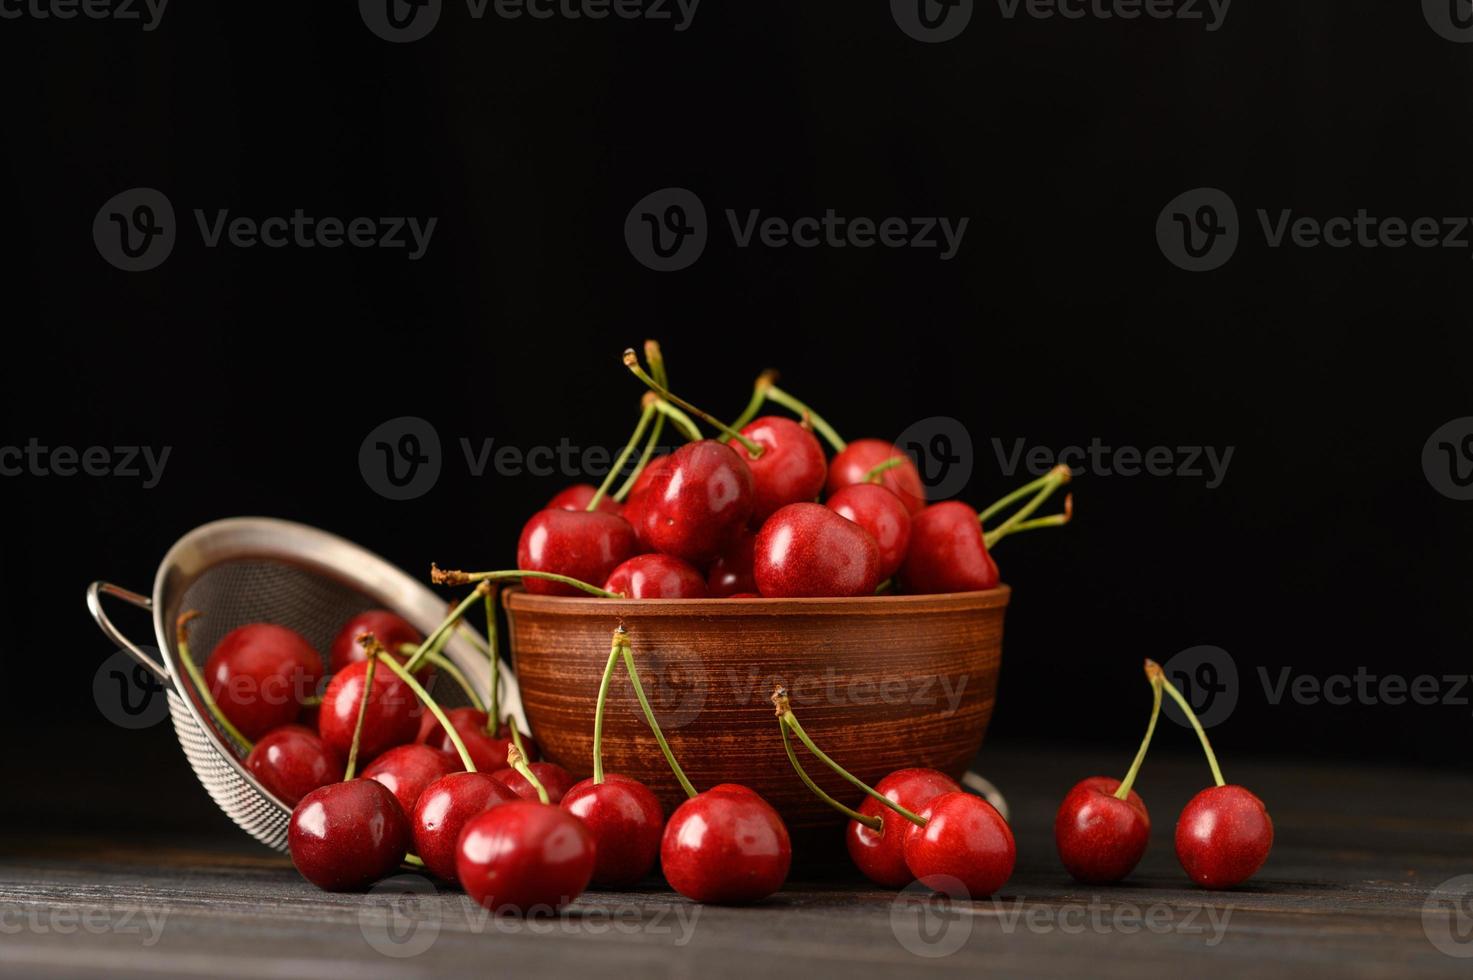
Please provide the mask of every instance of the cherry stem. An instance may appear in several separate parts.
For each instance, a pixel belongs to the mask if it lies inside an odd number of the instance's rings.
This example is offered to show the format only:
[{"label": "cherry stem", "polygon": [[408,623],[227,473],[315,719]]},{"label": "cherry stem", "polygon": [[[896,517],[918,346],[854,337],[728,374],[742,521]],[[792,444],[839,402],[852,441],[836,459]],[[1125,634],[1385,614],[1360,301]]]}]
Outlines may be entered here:
[{"label": "cherry stem", "polygon": [[[475,709],[481,711],[486,711],[485,705],[467,678],[449,658],[440,653],[430,652],[425,656],[425,662],[448,675],[465,694]],[[413,650],[413,645],[406,644],[401,647],[401,651],[405,649]]]},{"label": "cherry stem", "polygon": [[677,761],[661,729],[640,681],[633,656],[632,645],[626,633],[621,636],[616,633],[616,643],[620,646],[625,667],[647,722],[667,762],[681,787],[688,797],[696,797],[697,793]]},{"label": "cherry stem", "polygon": [[545,805],[551,805],[550,797],[545,787],[530,768],[526,761],[524,752],[514,743],[508,749],[507,761],[509,766],[525,778],[536,792],[541,803]]},{"label": "cherry stem", "polygon": [[486,712],[487,716],[486,732],[494,737],[497,733],[500,722],[500,665],[496,605],[495,601],[497,588],[493,586],[487,590],[484,600],[486,620],[487,650],[489,661],[488,695]]},{"label": "cherry stem", "polygon": [[626,636],[624,627],[620,625],[615,629],[609,657],[601,681],[596,706],[593,741],[593,779],[596,785],[604,782],[604,774],[602,752],[602,739],[606,702],[613,674],[621,656],[623,644],[620,639]]},{"label": "cherry stem", "polygon": [[1147,667],[1147,676],[1153,690],[1153,706],[1145,735],[1129,769],[1113,796],[1120,800],[1126,800],[1147,754],[1158,721],[1162,700],[1162,684],[1163,678],[1159,670],[1154,673]]},{"label": "cherry stem", "polygon": [[[411,672],[417,669],[427,654],[433,649],[437,651],[448,639],[449,633],[462,618],[481,592],[479,587],[455,607],[449,614],[419,646],[414,654],[405,665]],[[432,565],[432,581],[434,571]]]},{"label": "cherry stem", "polygon": [[989,549],[998,541],[1012,532],[1047,500],[1058,488],[1069,481],[1071,476],[1068,466],[1059,465],[1052,470],[1041,481],[1042,485],[1032,500],[1016,511],[1006,520],[993,530],[984,532],[984,543]]},{"label": "cherry stem", "polygon": [[742,444],[752,458],[758,458],[764,453],[764,447],[707,413],[670,392],[649,375],[639,364],[638,356],[632,348],[624,352],[623,359],[625,364],[633,374],[664,399],[710,424],[727,437]]},{"label": "cherry stem", "polygon": [[[568,576],[547,572],[518,569],[470,573],[458,570],[442,570],[432,564],[431,579],[433,584],[450,586],[517,579],[534,578],[557,582],[573,587],[592,595],[603,598],[624,598],[620,595]],[[473,595],[462,606],[466,606],[474,599]]]},{"label": "cherry stem", "polygon": [[[406,668],[399,665],[392,656],[386,655],[380,658],[384,666],[392,671],[407,685],[434,716],[448,735],[467,772],[477,772],[476,767],[461,737],[433,697],[426,691]],[[371,654],[383,652],[383,648],[371,634],[366,634],[359,639],[366,647],[372,644]]]},{"label": "cherry stem", "polygon": [[604,479],[586,506],[586,511],[595,511],[604,498],[610,491],[630,457],[642,440],[645,432],[656,413],[656,408],[653,400],[649,400],[644,405],[637,424],[629,440],[611,466]]},{"label": "cherry stem", "polygon": [[883,473],[898,466],[907,461],[907,456],[893,456],[878,464],[866,472],[860,482],[880,484]]},{"label": "cherry stem", "polygon": [[886,579],[876,587],[875,594],[880,595],[894,591],[895,582],[893,577]]},{"label": "cherry stem", "polygon": [[513,717],[509,714],[505,720],[505,724],[510,732],[512,742],[516,747],[525,756],[527,752],[518,727]]},{"label": "cherry stem", "polygon": [[702,434],[696,424],[689,416],[674,405],[662,398],[656,397],[654,404],[662,418],[668,418],[688,441],[697,441],[702,438]]},{"label": "cherry stem", "polygon": [[356,773],[359,748],[368,705],[373,689],[378,658],[376,652],[369,650],[368,652],[362,692],[355,721],[354,730],[344,774],[344,782],[351,780]]},{"label": "cherry stem", "polygon": [[668,378],[662,351],[658,342],[652,339],[647,339],[644,343],[645,358],[649,365],[654,378],[663,386],[668,386]]},{"label": "cherry stem", "polygon": [[769,369],[761,373],[754,383],[751,397],[747,405],[737,419],[732,423],[734,427],[740,429],[753,420],[757,415],[766,400],[768,391],[778,376],[777,371]]},{"label": "cherry stem", "polygon": [[812,754],[837,774],[868,795],[918,826],[926,826],[926,820],[884,796],[850,773],[817,747],[792,712],[786,689],[779,685],[775,690],[771,699],[775,707],[777,716],[799,739]]},{"label": "cherry stem", "polygon": [[1224,786],[1225,782],[1216,758],[1204,729],[1190,703],[1170,680],[1166,678],[1159,665],[1147,658],[1145,669],[1150,677],[1153,672],[1159,675],[1165,690],[1179,706],[1190,722],[1200,740],[1217,786]]},{"label": "cherry stem", "polygon": [[785,751],[792,766],[809,790],[820,799],[834,809],[870,829],[877,832],[882,829],[883,821],[878,817],[864,815],[834,799],[813,781],[799,761],[788,736],[788,726],[780,720],[779,725]]},{"label": "cherry stem", "polygon": [[180,615],[176,623],[176,644],[180,660],[208,714],[220,729],[243,747],[247,754],[255,747],[224,714],[218,706],[189,650],[187,638],[189,623],[203,615],[198,611],[188,611]]},{"label": "cherry stem", "polygon": [[1012,504],[1040,490],[1053,476],[1055,471],[1051,471],[1017,488],[995,501],[979,513],[979,521],[985,522]]},{"label": "cherry stem", "polygon": [[1033,519],[1021,522],[1011,528],[1009,535],[1021,532],[1044,528],[1064,526],[1072,521],[1073,512],[1072,493],[1065,496],[1064,511],[1061,513]]},{"label": "cherry stem", "polygon": [[826,439],[836,452],[843,452],[848,445],[826,420],[800,400],[773,384],[769,384],[766,390],[766,398],[788,409],[811,423],[813,427]]},{"label": "cherry stem", "polygon": [[653,426],[638,461],[624,482],[613,495],[615,500],[622,503],[628,496],[635,484],[650,462],[659,443],[667,416],[657,408]]}]

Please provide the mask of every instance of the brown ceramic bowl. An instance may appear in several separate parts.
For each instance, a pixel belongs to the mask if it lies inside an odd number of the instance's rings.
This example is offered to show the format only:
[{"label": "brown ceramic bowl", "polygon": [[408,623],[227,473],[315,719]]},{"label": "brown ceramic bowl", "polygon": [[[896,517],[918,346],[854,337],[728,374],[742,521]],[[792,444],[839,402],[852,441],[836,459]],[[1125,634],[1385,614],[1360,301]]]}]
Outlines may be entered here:
[{"label": "brown ceramic bowl", "polygon": [[[927,765],[959,778],[982,744],[995,701],[1004,614],[1011,590],[1005,585],[993,590],[945,595],[797,599],[623,600],[539,596],[512,589],[502,597],[509,616],[511,649],[526,715],[545,757],[580,777],[590,774],[595,703],[614,628],[622,622],[628,631],[641,679],[677,759],[698,791],[726,781],[746,784],[771,801],[794,831],[835,826],[843,818],[813,796],[790,768],[769,697],[778,682],[788,687],[795,715],[822,749],[860,778],[872,784],[897,768]],[[670,809],[683,798],[645,721],[623,668],[616,672],[605,713],[604,768],[645,781]],[[840,800],[854,804],[860,795],[795,743],[800,759],[818,783]]]}]

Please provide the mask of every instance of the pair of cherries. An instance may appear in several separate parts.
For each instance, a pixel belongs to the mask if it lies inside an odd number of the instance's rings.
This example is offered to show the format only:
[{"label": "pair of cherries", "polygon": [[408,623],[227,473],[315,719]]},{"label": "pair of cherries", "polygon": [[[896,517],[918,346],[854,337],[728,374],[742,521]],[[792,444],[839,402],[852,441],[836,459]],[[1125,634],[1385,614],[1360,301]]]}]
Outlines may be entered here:
[{"label": "pair of cherries", "polygon": [[1154,691],[1154,704],[1146,735],[1124,781],[1102,776],[1087,777],[1072,788],[1061,803],[1055,821],[1056,846],[1065,869],[1081,883],[1102,884],[1120,881],[1133,871],[1149,844],[1150,820],[1146,806],[1132,786],[1147,753],[1159,713],[1163,689],[1173,698],[1193,725],[1207,757],[1216,784],[1196,794],[1180,814],[1175,831],[1175,847],[1180,864],[1191,879],[1201,887],[1217,889],[1231,888],[1251,878],[1265,862],[1273,845],[1273,825],[1263,801],[1244,787],[1225,783],[1209,741],[1189,702],[1166,678],[1155,661],[1146,660],[1146,672]]}]

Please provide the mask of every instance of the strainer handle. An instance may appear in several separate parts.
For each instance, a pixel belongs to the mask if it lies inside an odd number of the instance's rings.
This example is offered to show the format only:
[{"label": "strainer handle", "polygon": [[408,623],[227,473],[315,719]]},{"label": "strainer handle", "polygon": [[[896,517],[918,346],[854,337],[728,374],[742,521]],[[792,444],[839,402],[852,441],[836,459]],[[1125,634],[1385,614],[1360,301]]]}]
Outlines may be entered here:
[{"label": "strainer handle", "polygon": [[94,581],[87,589],[87,602],[90,613],[105,636],[154,674],[158,679],[167,683],[171,680],[166,669],[121,633],[113,624],[102,607],[101,598],[105,595],[120,599],[144,610],[152,610],[152,602],[149,598],[104,581]]}]

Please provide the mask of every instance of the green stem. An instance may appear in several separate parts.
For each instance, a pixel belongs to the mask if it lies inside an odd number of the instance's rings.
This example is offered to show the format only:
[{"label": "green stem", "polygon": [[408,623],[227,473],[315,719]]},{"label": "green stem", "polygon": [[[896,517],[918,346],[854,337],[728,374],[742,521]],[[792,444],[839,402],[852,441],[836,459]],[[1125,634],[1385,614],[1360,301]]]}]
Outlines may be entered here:
[{"label": "green stem", "polygon": [[613,463],[609,471],[586,507],[586,511],[594,511],[609,492],[629,458],[640,443],[656,412],[655,404],[650,400],[642,410],[638,422],[628,442]]},{"label": "green stem", "polygon": [[494,587],[487,592],[485,599],[486,629],[487,635],[487,651],[489,659],[489,668],[487,721],[486,732],[494,737],[497,735],[500,718],[500,664],[496,606],[495,599],[497,591]]},{"label": "green stem", "polygon": [[867,471],[860,482],[865,483],[881,483],[881,475],[885,472],[902,464],[907,461],[908,457],[902,456],[892,456]]},{"label": "green stem", "polygon": [[1053,477],[1054,471],[1050,472],[1031,481],[1017,488],[995,501],[979,513],[979,521],[985,524],[989,519],[1017,501],[1037,492]]},{"label": "green stem", "polygon": [[1128,771],[1114,795],[1117,799],[1126,800],[1147,754],[1157,723],[1162,701],[1162,678],[1159,672],[1154,676],[1148,671],[1148,678],[1153,690],[1153,706],[1145,735]]},{"label": "green stem", "polygon": [[197,610],[181,614],[176,624],[176,644],[180,660],[208,714],[221,730],[242,746],[248,755],[254,746],[224,714],[218,706],[189,650],[187,639],[188,623],[202,615]]},{"label": "green stem", "polygon": [[459,734],[437,703],[406,668],[400,666],[391,655],[380,658],[385,666],[398,676],[415,694],[434,716],[449,737],[467,772],[477,772],[473,761]]},{"label": "green stem", "polygon": [[624,626],[620,625],[615,631],[610,654],[600,684],[596,705],[593,741],[593,779],[596,785],[604,782],[602,747],[603,726],[607,699],[612,677],[622,651],[621,638],[625,636]]},{"label": "green stem", "polygon": [[663,386],[668,386],[668,378],[661,348],[658,342],[648,338],[644,343],[645,358],[649,365],[654,378]]},{"label": "green stem", "polygon": [[508,765],[526,779],[536,792],[542,804],[547,805],[551,803],[550,797],[545,787],[530,768],[521,750],[515,745],[508,750]]},{"label": "green stem", "polygon": [[510,732],[513,745],[526,757],[526,749],[521,734],[515,720],[511,715],[507,715],[504,722]]},{"label": "green stem", "polygon": [[405,666],[411,671],[416,670],[429,652],[433,649],[437,651],[454,628],[477,598],[477,592],[475,590],[461,602],[451,612],[421,644]]},{"label": "green stem", "polygon": [[770,400],[809,420],[812,425],[829,443],[838,452],[842,452],[847,448],[847,444],[838,434],[829,423],[805,404],[775,385],[769,385],[765,396]]},{"label": "green stem", "polygon": [[[573,587],[592,595],[603,598],[622,598],[622,596],[568,576],[547,572],[518,569],[468,573],[456,570],[442,570],[432,566],[432,580],[433,584],[453,586],[474,583],[533,578],[557,582]],[[464,605],[468,605],[475,596],[471,596]]]},{"label": "green stem", "polygon": [[698,794],[677,761],[661,729],[639,679],[632,652],[632,645],[625,635],[621,641],[622,655],[626,670],[648,724],[666,760],[680,785],[689,798]]},{"label": "green stem", "polygon": [[[1038,529],[1063,526],[1072,521],[1072,513],[1062,513],[1040,518],[1036,518],[1016,524],[1009,533],[1013,534]],[[1072,499],[1072,497],[1066,497],[1066,502]]]},{"label": "green stem", "polygon": [[696,423],[684,412],[662,398],[656,400],[655,406],[662,418],[668,418],[674,427],[689,441],[698,441],[703,437]]},{"label": "green stem", "polygon": [[1016,526],[1024,521],[1035,511],[1061,486],[1069,480],[1069,472],[1067,467],[1059,466],[1046,477],[1044,485],[1030,501],[1016,511],[1005,521],[993,530],[984,532],[984,543],[990,549],[995,543],[1015,530]]},{"label": "green stem", "polygon": [[788,736],[788,726],[780,720],[779,725],[785,751],[792,766],[809,790],[834,809],[855,821],[874,831],[881,831],[883,824],[881,818],[862,814],[834,799],[813,781],[799,761]]},{"label": "green stem", "polygon": [[1216,758],[1206,734],[1194,710],[1188,701],[1177,688],[1175,684],[1165,677],[1159,666],[1153,661],[1147,659],[1146,668],[1148,676],[1159,675],[1165,690],[1179,706],[1188,719],[1200,740],[1217,786],[1224,786],[1225,782]]},{"label": "green stem", "polygon": [[362,692],[344,775],[344,782],[353,779],[356,773],[359,748],[369,702],[372,696],[378,658],[374,651],[369,651],[367,659]]},{"label": "green stem", "polygon": [[753,391],[749,402],[737,419],[732,423],[733,427],[740,429],[753,420],[766,401],[767,393],[777,376],[775,371],[768,370],[759,375],[753,386]]},{"label": "green stem", "polygon": [[415,868],[423,868],[424,864],[423,860],[412,852],[405,855],[403,863]]},{"label": "green stem", "polygon": [[759,458],[764,451],[763,447],[731,427],[664,388],[640,366],[636,353],[631,348],[624,353],[624,362],[631,372],[661,397],[710,424],[728,438],[742,444],[752,458]]},{"label": "green stem", "polygon": [[657,409],[656,418],[639,460],[625,481],[614,495],[614,499],[622,503],[626,500],[633,487],[650,462],[657,447],[666,421],[666,415]]},{"label": "green stem", "polygon": [[430,652],[425,656],[425,662],[433,666],[450,677],[465,694],[473,707],[477,710],[486,711],[485,705],[466,677],[449,658],[440,653]]}]

